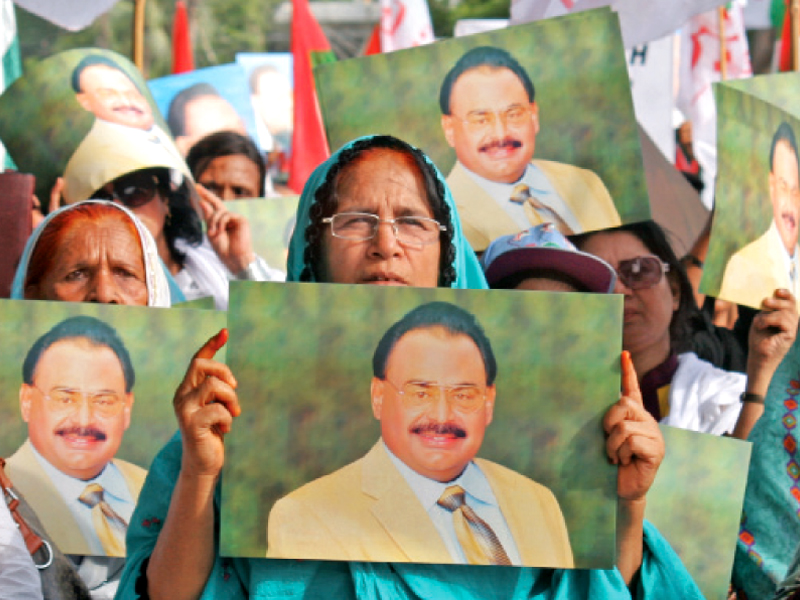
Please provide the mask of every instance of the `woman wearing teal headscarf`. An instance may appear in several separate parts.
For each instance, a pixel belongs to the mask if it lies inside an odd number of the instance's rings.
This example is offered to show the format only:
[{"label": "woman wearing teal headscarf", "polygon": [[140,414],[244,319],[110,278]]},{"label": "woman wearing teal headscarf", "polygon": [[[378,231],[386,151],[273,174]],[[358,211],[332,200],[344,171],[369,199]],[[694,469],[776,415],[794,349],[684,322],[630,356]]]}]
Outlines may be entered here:
[{"label": "woman wearing teal headscarf", "polygon": [[[491,596],[510,599],[613,598],[627,599],[631,597],[623,577],[617,569],[605,571],[557,571],[544,569],[371,563],[350,563],[256,559],[222,559],[218,554],[219,484],[213,490],[213,522],[214,554],[211,564],[197,566],[196,573],[177,573],[170,562],[181,544],[170,545],[178,532],[195,535],[193,527],[180,526],[180,521],[199,504],[190,493],[186,504],[186,485],[178,484],[179,508],[169,508],[185,457],[180,435],[176,435],[153,462],[128,531],[128,563],[117,599],[147,597],[147,563],[166,521],[169,542],[158,548],[158,577],[172,599],[189,587],[198,590],[185,597],[220,598],[315,598],[319,597],[379,599],[452,598],[477,599]],[[297,226],[290,244],[287,281],[320,281],[320,258],[326,249],[321,226],[337,209],[338,172],[353,161],[369,161],[368,152],[375,148],[394,150],[415,160],[434,218],[445,227],[439,249],[439,284],[462,288],[486,289],[486,283],[475,256],[462,234],[454,202],[442,175],[421,152],[389,136],[364,137],[343,147],[313,173],[302,194],[298,210]],[[638,596],[646,590],[648,598],[701,598],[686,570],[657,531],[645,523],[643,562],[633,586]],[[207,372],[192,366],[183,385],[199,385]],[[213,338],[199,354],[208,359],[224,342],[224,335]],[[238,403],[222,398],[230,413],[238,414]],[[225,372],[219,370],[214,375],[235,385]],[[175,401],[182,403],[180,388]],[[186,415],[176,408],[180,419]]]}]

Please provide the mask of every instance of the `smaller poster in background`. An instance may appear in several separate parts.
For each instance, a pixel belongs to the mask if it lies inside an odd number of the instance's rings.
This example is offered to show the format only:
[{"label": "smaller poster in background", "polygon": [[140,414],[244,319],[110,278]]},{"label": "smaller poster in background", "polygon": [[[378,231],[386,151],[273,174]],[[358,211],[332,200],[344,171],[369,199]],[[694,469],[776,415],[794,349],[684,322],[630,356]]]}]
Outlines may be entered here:
[{"label": "smaller poster in background", "polygon": [[800,114],[795,101],[800,89],[796,76],[788,73],[715,84],[718,120],[718,173],[715,198],[715,214],[701,287],[702,293],[758,309],[763,299],[772,295],[776,288],[785,288],[792,292],[800,305],[800,246],[797,241],[800,228],[800,170],[798,140],[800,133]]},{"label": "smaller poster in background", "polygon": [[255,118],[250,102],[250,96],[244,71],[239,65],[233,63],[199,69],[185,73],[149,80],[148,85],[184,157],[193,144],[209,134],[224,130],[232,130],[255,139],[257,135]]},{"label": "smaller poster in background", "polygon": [[291,53],[237,53],[235,62],[244,69],[247,77],[251,103],[255,117],[256,130],[258,143],[267,156],[270,175],[276,183],[286,183],[288,176],[294,118],[293,62]]},{"label": "smaller poster in background", "polygon": [[[171,400],[196,350],[226,324],[226,314],[217,311],[179,310],[83,303],[1,300],[0,334],[4,342],[0,350],[0,453],[7,460],[6,472],[28,501],[61,551],[69,554],[125,556],[124,535],[148,468],[156,454],[177,429]],[[95,522],[100,493],[122,520],[111,523],[112,534],[105,535]],[[224,361],[224,348],[216,359]]]},{"label": "smaller poster in background", "polygon": [[76,49],[63,52],[27,66],[24,74],[0,96],[0,137],[19,170],[36,176],[36,195],[45,203],[58,176],[64,176],[63,198],[69,203],[85,200],[107,183],[131,171],[155,167],[173,168],[188,176],[188,171],[141,73],[127,58],[110,51],[98,49]]},{"label": "smaller poster in background", "polygon": [[251,235],[254,252],[265,260],[273,268],[286,272],[289,243],[295,226],[297,206],[299,200],[299,196],[284,196],[275,198],[263,199],[235,200],[226,202],[225,206],[228,210],[246,217],[250,225]]},{"label": "smaller poster in background", "polygon": [[[616,469],[607,461],[601,419],[618,397],[622,307],[620,296],[437,289],[393,288],[316,284],[231,282],[229,365],[237,377],[239,398],[248,417],[227,438],[221,524],[221,554],[238,556],[433,563],[463,562],[450,538],[442,537],[416,497],[422,487],[471,472],[464,486],[499,509],[506,522],[496,533],[512,564],[555,567],[610,568],[615,557]],[[526,323],[526,335],[518,335],[520,322]]]}]

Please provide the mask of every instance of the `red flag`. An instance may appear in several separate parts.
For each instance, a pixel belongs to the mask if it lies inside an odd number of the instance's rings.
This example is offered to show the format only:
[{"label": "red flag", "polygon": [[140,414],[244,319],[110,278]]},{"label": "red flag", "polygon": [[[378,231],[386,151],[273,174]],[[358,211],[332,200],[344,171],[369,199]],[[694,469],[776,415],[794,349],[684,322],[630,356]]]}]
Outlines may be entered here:
[{"label": "red flag", "polygon": [[374,28],[372,33],[364,49],[363,53],[365,56],[369,55],[380,54],[382,50],[381,49],[381,39],[380,35],[381,25],[377,24]]},{"label": "red flag", "polygon": [[786,9],[783,22],[783,28],[781,37],[779,63],[779,72],[787,72],[792,70],[792,42],[791,37],[792,33],[792,29],[791,25],[792,17],[790,9],[790,2],[786,1]]},{"label": "red flag", "polygon": [[194,64],[188,17],[187,9],[183,0],[176,0],[175,13],[173,24],[172,74],[176,74],[194,70]]},{"label": "red flag", "polygon": [[311,172],[330,155],[313,78],[312,66],[333,58],[330,47],[321,27],[312,14],[307,0],[293,0],[293,13],[291,29],[291,51],[293,55],[294,89],[294,121],[288,185],[295,192],[300,193]]}]

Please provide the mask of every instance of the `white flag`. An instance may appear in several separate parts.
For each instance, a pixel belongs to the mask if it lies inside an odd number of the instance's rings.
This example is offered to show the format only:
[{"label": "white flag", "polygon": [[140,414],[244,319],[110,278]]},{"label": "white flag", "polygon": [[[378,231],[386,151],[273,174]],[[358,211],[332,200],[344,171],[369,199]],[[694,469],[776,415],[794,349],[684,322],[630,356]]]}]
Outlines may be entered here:
[{"label": "white flag", "polygon": [[428,6],[426,0],[381,0],[381,26],[380,35],[382,52],[388,52],[427,44],[434,41],[433,29]]},{"label": "white flag", "polygon": [[70,31],[77,31],[85,28],[92,24],[96,18],[111,9],[118,0],[14,0],[17,5],[36,15]]},{"label": "white flag", "polygon": [[665,36],[677,30],[692,16],[709,10],[725,3],[725,0],[512,0],[511,11],[511,25],[519,24],[610,5],[619,15],[624,47],[630,48]]},{"label": "white flag", "polygon": [[[710,209],[713,199],[713,184],[716,173],[716,110],[712,88],[713,83],[721,80],[720,37],[720,24],[719,11],[714,10],[693,17],[682,32],[677,106],[692,124],[693,143],[695,155],[703,170],[704,189],[703,201]],[[751,76],[752,72],[741,6],[736,4],[729,10],[723,11],[724,19],[725,52],[727,68],[727,79],[737,79]]]}]

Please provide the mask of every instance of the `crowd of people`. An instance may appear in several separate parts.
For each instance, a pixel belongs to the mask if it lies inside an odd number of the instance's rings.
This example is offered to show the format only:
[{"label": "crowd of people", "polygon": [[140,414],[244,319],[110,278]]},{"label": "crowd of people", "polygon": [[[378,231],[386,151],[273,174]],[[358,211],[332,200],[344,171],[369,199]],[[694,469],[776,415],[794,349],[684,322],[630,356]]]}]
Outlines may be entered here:
[{"label": "crowd of people", "polygon": [[[799,315],[792,292],[780,288],[763,301],[749,331],[745,373],[729,371],[705,359],[725,353],[708,351],[708,346],[738,343],[722,332],[698,328],[695,292],[664,231],[652,220],[564,236],[549,222],[491,240],[478,258],[465,233],[448,181],[424,152],[393,136],[377,135],[356,139],[339,149],[313,172],[301,195],[286,266],[286,281],[474,289],[514,289],[541,292],[617,294],[624,296],[620,397],[611,399],[603,421],[606,456],[617,468],[616,567],[606,570],[572,569],[569,540],[558,543],[560,561],[543,562],[556,568],[468,566],[521,564],[510,523],[491,529],[497,517],[477,516],[486,537],[494,540],[490,556],[465,548],[457,524],[442,535],[459,566],[402,562],[334,561],[222,558],[219,547],[221,473],[225,462],[225,436],[235,434],[236,420],[243,411],[238,398],[236,374],[214,356],[228,341],[223,329],[198,350],[173,398],[178,431],[155,458],[126,526],[124,571],[100,559],[76,565],[96,597],[184,599],[318,597],[353,598],[702,598],[702,594],[668,542],[645,518],[647,496],[666,451],[659,424],[748,440],[753,428],[770,429],[771,380],[795,341]],[[224,200],[264,195],[265,166],[257,148],[241,133],[226,131],[205,136],[187,149],[188,172],[150,166],[102,179],[104,156],[97,155],[81,173],[89,197],[53,210],[40,222],[29,239],[13,282],[13,299],[109,303],[167,308],[182,301],[211,296],[217,309],[227,309],[229,280],[278,281],[284,276],[254,253],[248,221],[225,209]],[[396,351],[403,339],[420,344],[419,330],[428,331],[427,346],[457,338],[488,374],[475,385],[434,385],[453,407],[436,409],[471,412],[473,419],[492,420],[493,376],[481,329],[464,316],[456,326],[425,319],[405,328],[390,343],[372,382],[382,390],[376,412],[398,410],[409,379],[398,390],[386,373],[397,371]],[[469,97],[461,93],[492,69],[527,78],[510,56],[482,50],[455,67],[442,102],[446,135],[455,149],[467,126],[453,115]],[[37,598],[37,575],[0,502],[0,598]],[[475,478],[473,464],[490,480],[493,467],[473,461],[474,453],[444,469],[426,462],[383,428],[383,464],[403,464],[418,475],[443,485]],[[790,579],[772,592],[787,597],[797,593],[797,557],[785,556],[784,573]],[[493,115],[504,127],[511,119],[526,120],[538,131],[536,109],[523,108],[516,114]],[[749,590],[747,581],[732,576],[739,598],[765,598]],[[463,512],[466,529],[475,529],[473,511],[439,503],[449,513]],[[440,447],[452,432],[432,429]],[[532,86],[523,96],[521,107],[533,106]],[[460,500],[470,505],[472,492],[467,481]],[[83,69],[114,69],[106,63],[93,63]],[[79,72],[75,91],[87,92]],[[37,386],[35,368],[25,385]],[[293,542],[290,526],[281,543]],[[567,538],[563,525],[552,536]]]}]

